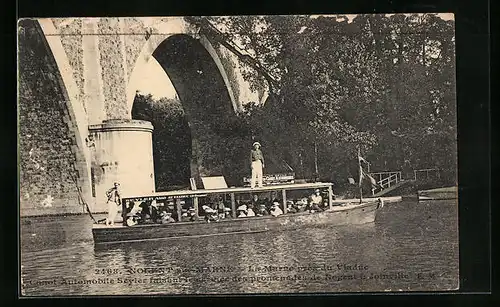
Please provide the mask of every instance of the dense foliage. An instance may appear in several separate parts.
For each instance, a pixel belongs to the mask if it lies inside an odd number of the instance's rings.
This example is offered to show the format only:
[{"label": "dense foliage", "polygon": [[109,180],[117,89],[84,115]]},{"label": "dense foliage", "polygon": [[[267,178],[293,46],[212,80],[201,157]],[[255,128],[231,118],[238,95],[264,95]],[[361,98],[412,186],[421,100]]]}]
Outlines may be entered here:
[{"label": "dense foliage", "polygon": [[170,99],[166,98],[156,99],[150,94],[144,95],[137,92],[134,102],[131,116],[135,119],[150,121],[154,127],[152,138],[154,154],[155,182],[157,191],[167,190],[170,187],[178,185],[185,185],[190,175],[191,143],[191,137],[187,120],[182,106],[178,100]]},{"label": "dense foliage", "polygon": [[[221,17],[210,18],[210,22],[221,30],[226,37],[248,52],[277,81],[272,83],[272,96],[265,105],[248,104],[244,119],[254,128],[253,135],[264,138],[275,149],[279,148],[287,162],[297,170],[298,176],[309,177],[318,169],[320,176],[340,182],[356,173],[356,147],[361,146],[363,155],[372,163],[372,171],[407,170],[436,167],[442,170],[442,178],[451,183],[456,181],[456,108],[455,93],[454,22],[444,20],[433,14],[360,15],[351,20],[344,16],[327,17],[289,16]],[[247,72],[244,78],[257,84],[253,73]]]},{"label": "dense foliage", "polygon": [[[215,121],[222,129],[213,129],[216,146],[228,149],[221,151],[205,150],[206,158],[217,164],[225,163],[225,176],[236,175],[240,169],[244,173],[249,169],[240,161],[246,161],[249,144],[253,138],[264,143],[266,154],[276,156],[294,168],[297,178],[310,178],[314,176],[340,184],[347,182],[347,177],[357,177],[357,147],[361,148],[362,155],[371,163],[371,171],[390,171],[401,170],[408,176],[414,169],[439,168],[443,185],[456,183],[456,121],[454,37],[454,22],[445,20],[434,14],[360,15],[350,19],[346,16],[257,16],[196,18],[210,22],[222,32],[223,39],[233,42],[255,59],[262,72],[272,76],[271,94],[265,104],[247,103],[244,113],[234,119]],[[263,86],[251,65],[242,65],[243,75],[255,88]],[[187,147],[179,150],[187,152]],[[219,157],[218,152],[226,154]]]}]

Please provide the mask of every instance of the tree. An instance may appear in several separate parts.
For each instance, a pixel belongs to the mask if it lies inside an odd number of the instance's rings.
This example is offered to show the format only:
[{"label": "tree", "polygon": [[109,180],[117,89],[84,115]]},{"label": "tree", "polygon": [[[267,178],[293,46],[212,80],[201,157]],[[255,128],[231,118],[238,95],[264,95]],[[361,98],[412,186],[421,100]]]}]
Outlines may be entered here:
[{"label": "tree", "polygon": [[163,98],[156,100],[151,94],[145,95],[138,93],[135,98],[132,111],[132,118],[137,119],[150,121],[154,127],[152,139],[153,144],[156,190],[166,190],[171,186],[188,184],[190,175],[191,141],[191,137],[189,127],[182,106],[179,101],[173,99]]},{"label": "tree", "polygon": [[[257,61],[259,66],[273,76],[272,94],[265,105],[247,105],[247,111],[241,117],[253,135],[263,138],[304,177],[311,175],[317,166],[324,177],[346,177],[352,170],[344,165],[355,165],[356,147],[361,144],[363,154],[372,161],[373,170],[397,170],[404,167],[419,168],[439,167],[450,174],[449,178],[454,179],[456,166],[456,127],[454,57],[454,25],[452,21],[446,21],[434,14],[396,14],[391,15],[360,15],[351,20],[344,16],[329,16],[325,17],[295,16],[212,17],[207,19],[224,33],[224,38],[233,41]],[[255,71],[247,69],[243,75],[249,82],[257,84]]]}]

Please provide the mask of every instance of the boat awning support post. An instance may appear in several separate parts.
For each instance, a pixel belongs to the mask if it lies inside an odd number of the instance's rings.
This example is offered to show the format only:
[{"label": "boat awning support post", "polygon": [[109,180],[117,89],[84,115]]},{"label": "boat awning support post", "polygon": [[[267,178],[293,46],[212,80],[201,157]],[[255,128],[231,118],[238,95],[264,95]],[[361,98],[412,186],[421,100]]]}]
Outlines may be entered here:
[{"label": "boat awning support post", "polygon": [[198,197],[193,197],[193,204],[195,212],[195,216],[197,217],[199,216],[198,201]]},{"label": "boat awning support post", "polygon": [[329,208],[332,209],[333,203],[333,192],[331,184],[328,188],[328,194]]},{"label": "boat awning support post", "polygon": [[127,226],[126,222],[127,216],[126,204],[126,200],[121,199],[123,200],[121,200],[122,206],[122,218],[123,226]]},{"label": "boat awning support post", "polygon": [[232,217],[235,218],[236,218],[236,211],[235,194],[233,193],[230,194],[231,199],[231,203]]},{"label": "boat awning support post", "polygon": [[286,201],[287,203],[286,195],[286,191],[284,188],[282,191],[283,208],[283,213],[286,214],[287,212],[287,206]]},{"label": "boat awning support post", "polygon": [[176,207],[178,218],[178,222],[180,222],[182,217],[182,216],[181,199],[176,199]]}]

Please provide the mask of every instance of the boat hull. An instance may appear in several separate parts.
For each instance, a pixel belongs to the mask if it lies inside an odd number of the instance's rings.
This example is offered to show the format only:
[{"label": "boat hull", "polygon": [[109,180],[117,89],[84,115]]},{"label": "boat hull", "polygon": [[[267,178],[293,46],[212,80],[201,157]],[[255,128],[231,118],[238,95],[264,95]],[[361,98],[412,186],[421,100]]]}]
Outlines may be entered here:
[{"label": "boat hull", "polygon": [[449,187],[447,188],[440,188],[429,190],[418,191],[417,193],[418,199],[419,201],[432,200],[444,200],[457,199],[458,197],[458,191],[457,187]]},{"label": "boat hull", "polygon": [[218,235],[252,233],[276,230],[294,229],[311,226],[330,225],[339,225],[362,224],[374,222],[380,204],[376,202],[362,204],[334,207],[333,209],[322,212],[312,213],[307,212],[292,214],[287,214],[276,217],[269,216],[245,218],[226,219],[221,221],[208,223],[204,221],[192,222],[182,222],[167,224],[155,224],[128,226],[116,226],[108,227],[104,225],[94,225],[92,231],[95,244],[104,244],[154,240],[173,238],[214,236]]}]

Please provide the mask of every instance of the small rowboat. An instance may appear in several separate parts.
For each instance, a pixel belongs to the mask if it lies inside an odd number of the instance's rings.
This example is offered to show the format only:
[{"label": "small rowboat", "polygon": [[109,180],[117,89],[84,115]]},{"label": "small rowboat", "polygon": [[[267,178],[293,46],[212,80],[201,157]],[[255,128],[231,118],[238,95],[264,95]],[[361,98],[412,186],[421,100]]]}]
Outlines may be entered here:
[{"label": "small rowboat", "polygon": [[442,200],[457,199],[458,197],[458,188],[456,187],[446,187],[444,188],[439,188],[428,190],[422,190],[417,192],[418,198],[419,201],[432,200]]}]

